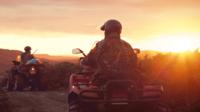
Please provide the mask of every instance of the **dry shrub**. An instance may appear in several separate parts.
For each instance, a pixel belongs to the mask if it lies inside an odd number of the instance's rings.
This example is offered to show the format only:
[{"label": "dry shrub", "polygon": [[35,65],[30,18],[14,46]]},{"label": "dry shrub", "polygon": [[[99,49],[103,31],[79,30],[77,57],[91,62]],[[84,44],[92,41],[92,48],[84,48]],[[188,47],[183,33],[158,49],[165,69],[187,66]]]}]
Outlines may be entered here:
[{"label": "dry shrub", "polygon": [[78,65],[67,62],[59,62],[61,63],[52,64],[46,63],[45,66],[45,70],[42,76],[42,83],[43,87],[49,90],[53,90],[66,89],[68,85],[68,81],[70,74],[76,72],[80,71],[81,67]]}]

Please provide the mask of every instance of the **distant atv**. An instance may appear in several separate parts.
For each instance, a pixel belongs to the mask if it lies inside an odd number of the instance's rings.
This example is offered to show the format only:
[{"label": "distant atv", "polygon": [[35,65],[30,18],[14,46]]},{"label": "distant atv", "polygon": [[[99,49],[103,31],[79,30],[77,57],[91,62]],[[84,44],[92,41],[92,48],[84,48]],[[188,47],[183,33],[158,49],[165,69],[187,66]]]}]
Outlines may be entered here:
[{"label": "distant atv", "polygon": [[29,60],[25,65],[21,65],[19,69],[19,73],[16,78],[15,85],[15,89],[21,91],[25,88],[30,87],[30,90],[40,90],[41,88],[41,76],[44,69],[43,67],[44,67],[38,59],[32,58],[34,59]]},{"label": "distant atv", "polygon": [[[162,85],[157,83],[144,82],[142,85],[140,82],[140,84],[133,80],[129,79],[121,79],[116,78],[108,81],[103,85],[101,87],[91,82],[92,78],[90,73],[88,72],[86,73],[80,73],[76,74],[76,73],[72,74],[70,78],[69,85],[68,101],[69,107],[69,112],[168,112],[168,107],[161,103],[161,98],[163,94],[164,90]],[[85,55],[82,50],[78,49],[74,49],[73,52],[74,54],[83,53],[83,55]]]}]

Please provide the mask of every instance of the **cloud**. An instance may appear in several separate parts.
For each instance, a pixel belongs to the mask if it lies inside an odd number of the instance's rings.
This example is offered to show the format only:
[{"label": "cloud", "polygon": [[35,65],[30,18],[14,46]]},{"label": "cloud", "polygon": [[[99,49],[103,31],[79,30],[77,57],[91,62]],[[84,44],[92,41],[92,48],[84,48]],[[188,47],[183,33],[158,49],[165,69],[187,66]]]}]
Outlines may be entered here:
[{"label": "cloud", "polygon": [[[198,21],[200,17],[200,7],[199,9],[200,1],[198,0],[169,0],[167,1],[159,0],[103,0],[40,0],[0,0],[0,19],[1,17],[0,26],[0,33],[14,33],[39,32],[37,33],[50,32],[75,33],[82,34],[99,34],[101,33],[98,28],[105,21],[110,18],[116,18],[123,22],[124,27],[124,31],[125,35],[136,35],[134,36],[143,35],[145,31],[148,35],[150,34],[146,32],[159,32],[159,26],[167,26],[163,23],[168,23],[171,25],[177,22],[181,19],[187,21],[188,25],[192,21]],[[156,29],[156,31],[152,31],[152,29]]]}]

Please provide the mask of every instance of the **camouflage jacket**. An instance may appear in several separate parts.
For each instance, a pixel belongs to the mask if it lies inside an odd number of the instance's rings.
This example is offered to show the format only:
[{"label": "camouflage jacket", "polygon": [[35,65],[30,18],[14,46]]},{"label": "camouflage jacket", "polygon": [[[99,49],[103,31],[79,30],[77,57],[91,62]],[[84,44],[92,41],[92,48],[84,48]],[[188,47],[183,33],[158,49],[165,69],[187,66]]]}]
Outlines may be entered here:
[{"label": "camouflage jacket", "polygon": [[114,39],[106,40],[104,39],[96,44],[96,45],[89,53],[83,61],[83,64],[90,66],[97,70],[99,72],[107,74],[107,73],[116,74],[131,74],[131,70],[133,70],[136,66],[137,61],[137,57],[130,44],[120,39]]}]

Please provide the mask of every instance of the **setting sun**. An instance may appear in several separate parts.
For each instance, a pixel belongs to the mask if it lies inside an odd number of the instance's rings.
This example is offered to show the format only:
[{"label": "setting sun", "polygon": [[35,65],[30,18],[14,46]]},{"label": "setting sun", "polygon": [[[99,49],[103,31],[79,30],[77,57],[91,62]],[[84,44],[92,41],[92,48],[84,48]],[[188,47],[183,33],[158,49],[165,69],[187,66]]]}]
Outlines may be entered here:
[{"label": "setting sun", "polygon": [[172,35],[168,36],[162,36],[155,38],[151,40],[150,39],[148,43],[144,43],[143,46],[140,47],[146,49],[151,49],[160,51],[165,52],[177,52],[192,51],[198,48],[199,48],[199,44],[198,44],[199,42],[197,37],[195,36],[191,37],[192,35],[189,36],[185,35]]},{"label": "setting sun", "polygon": [[164,38],[160,39],[163,40],[160,42],[167,43],[168,45],[168,47],[162,48],[162,47],[160,48],[162,52],[163,51],[178,52],[181,52],[189,50],[193,50],[194,48],[193,49],[194,41],[192,39],[186,38],[172,37],[166,37],[168,38]]}]

